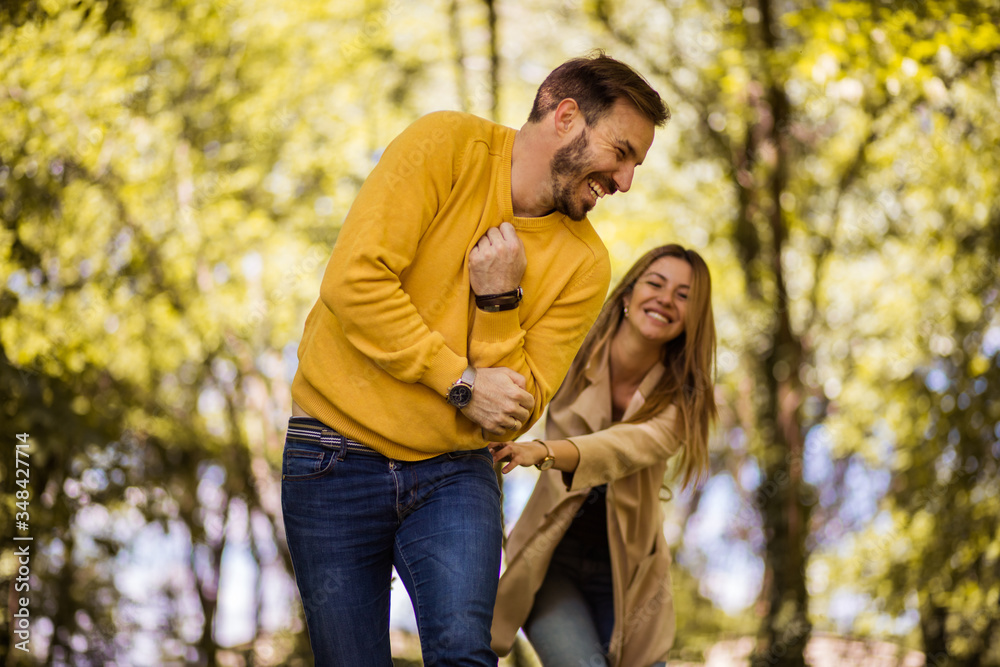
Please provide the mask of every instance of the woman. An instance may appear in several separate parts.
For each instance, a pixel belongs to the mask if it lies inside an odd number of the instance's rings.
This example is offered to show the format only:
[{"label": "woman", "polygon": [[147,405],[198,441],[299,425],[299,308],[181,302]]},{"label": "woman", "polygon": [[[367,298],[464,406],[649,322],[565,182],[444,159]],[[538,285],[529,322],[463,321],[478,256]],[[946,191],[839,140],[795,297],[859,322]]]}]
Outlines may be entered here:
[{"label": "woman", "polygon": [[545,667],[596,665],[644,667],[665,662],[674,637],[674,616],[669,572],[670,554],[663,533],[660,500],[668,458],[678,451],[683,486],[699,481],[708,468],[707,430],[716,417],[712,375],[716,345],[709,270],[697,252],[668,244],[646,253],[613,290],[549,407],[545,441],[491,444],[494,461],[508,461],[502,472],[533,464],[543,470],[531,497],[507,542],[507,569],[501,577],[492,630],[494,650],[503,655],[511,650],[518,627],[523,627]]}]

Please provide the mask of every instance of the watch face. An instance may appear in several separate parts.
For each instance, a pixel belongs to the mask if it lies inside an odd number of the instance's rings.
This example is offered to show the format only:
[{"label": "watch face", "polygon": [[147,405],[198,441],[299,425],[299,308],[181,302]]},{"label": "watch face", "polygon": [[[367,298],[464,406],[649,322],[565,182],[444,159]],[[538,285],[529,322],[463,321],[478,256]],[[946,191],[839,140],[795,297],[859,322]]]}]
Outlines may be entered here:
[{"label": "watch face", "polygon": [[471,401],[472,395],[472,390],[470,387],[460,384],[451,387],[448,396],[448,401],[456,407],[461,408],[465,407]]},{"label": "watch face", "polygon": [[554,464],[554,458],[550,457],[547,457],[540,462],[537,467],[540,471],[545,471],[551,468]]}]

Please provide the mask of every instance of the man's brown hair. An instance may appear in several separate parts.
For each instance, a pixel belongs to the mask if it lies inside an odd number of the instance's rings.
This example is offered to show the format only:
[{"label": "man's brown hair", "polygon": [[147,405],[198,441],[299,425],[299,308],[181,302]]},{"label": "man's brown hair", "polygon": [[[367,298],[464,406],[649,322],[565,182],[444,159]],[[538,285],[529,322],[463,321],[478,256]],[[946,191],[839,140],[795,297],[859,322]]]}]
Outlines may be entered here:
[{"label": "man's brown hair", "polygon": [[609,112],[617,99],[625,99],[631,102],[639,112],[658,127],[662,127],[670,117],[670,111],[659,95],[640,74],[627,65],[606,55],[603,51],[597,51],[589,56],[571,59],[558,67],[549,74],[538,89],[528,120],[532,123],[539,122],[564,99],[571,98],[576,101],[588,125],[592,127]]}]

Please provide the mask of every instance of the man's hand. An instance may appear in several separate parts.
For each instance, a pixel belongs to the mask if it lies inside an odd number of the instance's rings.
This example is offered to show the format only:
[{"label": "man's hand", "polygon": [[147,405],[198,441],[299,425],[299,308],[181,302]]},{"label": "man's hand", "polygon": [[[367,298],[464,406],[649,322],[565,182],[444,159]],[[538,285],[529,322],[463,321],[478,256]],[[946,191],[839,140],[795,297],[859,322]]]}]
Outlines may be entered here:
[{"label": "man's hand", "polygon": [[490,433],[500,435],[507,431],[518,431],[528,418],[534,405],[534,396],[525,390],[526,384],[523,376],[508,368],[477,368],[473,397],[469,404],[461,410],[464,415]]},{"label": "man's hand", "polygon": [[469,254],[470,282],[473,292],[477,295],[485,295],[498,294],[515,290],[519,285],[527,264],[524,247],[511,223],[505,221],[498,227],[492,227],[482,236]]}]

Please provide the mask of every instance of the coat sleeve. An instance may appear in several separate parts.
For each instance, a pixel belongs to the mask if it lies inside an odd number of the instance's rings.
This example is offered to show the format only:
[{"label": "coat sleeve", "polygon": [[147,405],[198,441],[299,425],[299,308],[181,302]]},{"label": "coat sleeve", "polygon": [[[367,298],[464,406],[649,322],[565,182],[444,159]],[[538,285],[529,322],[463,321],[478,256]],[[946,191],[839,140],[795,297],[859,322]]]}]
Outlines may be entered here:
[{"label": "coat sleeve", "polygon": [[580,461],[574,473],[563,473],[563,480],[569,492],[609,483],[669,458],[680,449],[680,441],[676,434],[677,408],[672,403],[653,418],[641,423],[619,423],[598,432],[568,438],[580,451]]},{"label": "coat sleeve", "polygon": [[452,173],[457,156],[455,143],[446,129],[450,116],[432,113],[415,122],[390,143],[362,187],[350,210],[339,235],[321,285],[320,298],[339,321],[348,340],[361,352],[398,380],[409,383],[422,382],[444,397],[451,384],[467,366],[466,358],[450,349],[441,333],[429,328],[403,289],[400,276],[413,260],[419,241],[453,188]]}]

